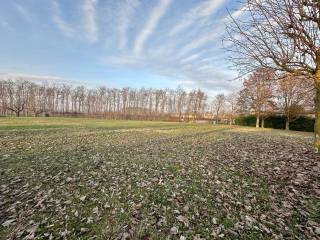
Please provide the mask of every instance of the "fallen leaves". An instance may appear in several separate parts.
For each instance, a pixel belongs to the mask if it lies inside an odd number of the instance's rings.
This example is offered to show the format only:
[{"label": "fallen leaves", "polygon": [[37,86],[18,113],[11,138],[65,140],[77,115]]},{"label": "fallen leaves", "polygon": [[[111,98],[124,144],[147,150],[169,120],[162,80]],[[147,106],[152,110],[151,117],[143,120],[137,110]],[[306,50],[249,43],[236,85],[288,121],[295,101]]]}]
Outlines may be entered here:
[{"label": "fallen leaves", "polygon": [[3,227],[7,227],[11,225],[15,222],[15,219],[10,219],[8,220],[7,220],[4,222],[2,224]]},{"label": "fallen leaves", "polygon": [[170,230],[170,234],[173,235],[177,235],[179,231],[177,227],[173,226]]},{"label": "fallen leaves", "polygon": [[183,223],[186,228],[190,227],[189,226],[189,221],[187,217],[181,215],[180,214],[177,218],[178,221]]},{"label": "fallen leaves", "polygon": [[151,130],[109,131],[94,129],[78,128],[69,132],[58,130],[48,132],[44,130],[29,132],[28,139],[23,132],[10,133],[2,132],[0,150],[0,233],[10,239],[55,239],[59,238],[72,239],[152,239],[156,238],[189,239],[199,240],[220,238],[235,239],[241,237],[281,239],[286,238],[315,239],[320,233],[319,217],[320,161],[319,157],[312,153],[311,139],[304,136],[283,134],[275,131],[269,133],[255,131],[247,132],[228,131],[224,128],[208,126],[179,126],[175,128]]}]

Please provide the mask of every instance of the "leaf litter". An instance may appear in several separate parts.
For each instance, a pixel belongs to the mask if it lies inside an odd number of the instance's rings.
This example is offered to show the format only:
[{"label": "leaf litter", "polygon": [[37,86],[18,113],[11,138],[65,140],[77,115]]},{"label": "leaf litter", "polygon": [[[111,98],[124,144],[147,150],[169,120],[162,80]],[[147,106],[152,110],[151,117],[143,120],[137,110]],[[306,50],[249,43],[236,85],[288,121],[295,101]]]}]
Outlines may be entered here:
[{"label": "leaf litter", "polygon": [[178,128],[149,130],[111,131],[81,128],[68,131],[60,130],[48,133],[44,130],[25,132],[1,132],[0,161],[0,238],[7,239],[222,239],[318,239],[320,232],[320,158],[312,151],[312,138],[305,135],[294,134],[290,135],[280,131],[253,131],[247,132],[242,129],[210,126],[182,126]]}]

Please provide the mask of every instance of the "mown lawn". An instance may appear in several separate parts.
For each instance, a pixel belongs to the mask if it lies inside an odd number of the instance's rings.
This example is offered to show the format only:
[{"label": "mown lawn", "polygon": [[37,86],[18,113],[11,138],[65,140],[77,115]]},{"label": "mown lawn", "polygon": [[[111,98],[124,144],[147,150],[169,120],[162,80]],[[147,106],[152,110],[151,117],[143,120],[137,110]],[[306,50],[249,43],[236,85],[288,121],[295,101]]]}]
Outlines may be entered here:
[{"label": "mown lawn", "polygon": [[0,118],[0,239],[202,239],[317,239],[320,234],[320,158],[312,152],[312,134],[272,130],[258,130],[251,128],[158,122],[118,121],[72,118]]}]

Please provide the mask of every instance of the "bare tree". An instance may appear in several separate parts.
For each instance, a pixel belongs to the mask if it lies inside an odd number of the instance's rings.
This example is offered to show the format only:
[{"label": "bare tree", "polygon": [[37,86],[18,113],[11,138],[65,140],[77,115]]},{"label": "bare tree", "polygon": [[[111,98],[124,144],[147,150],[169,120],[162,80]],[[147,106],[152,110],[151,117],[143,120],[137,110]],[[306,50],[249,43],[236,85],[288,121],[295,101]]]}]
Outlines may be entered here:
[{"label": "bare tree", "polygon": [[0,99],[1,115],[6,115],[8,108],[7,109],[8,101],[8,81],[0,81]]},{"label": "bare tree", "polygon": [[238,92],[234,92],[226,96],[226,103],[228,104],[229,120],[229,125],[232,125],[234,122],[236,111],[237,104],[238,102],[239,94]]},{"label": "bare tree", "polygon": [[232,54],[231,59],[241,74],[245,74],[259,67],[271,68],[277,71],[289,72],[298,75],[305,75],[313,79],[313,85],[316,90],[315,107],[316,105],[315,142],[315,149],[318,153],[320,149],[320,37],[320,0],[246,0],[246,16],[245,20],[235,20],[228,26],[229,40],[232,44],[229,48]]},{"label": "bare tree", "polygon": [[213,110],[215,113],[216,124],[218,124],[219,120],[219,114],[224,106],[226,101],[226,98],[224,94],[218,94],[214,99],[212,103]]},{"label": "bare tree", "polygon": [[176,90],[166,89],[147,89],[143,88],[139,89],[123,88],[122,89],[101,87],[94,89],[89,89],[83,86],[53,85],[45,82],[41,84],[27,81],[22,81],[0,80],[0,108],[1,114],[6,115],[10,112],[19,116],[23,114],[24,116],[31,115],[38,116],[42,113],[57,115],[86,116],[98,116],[115,119],[141,119],[176,120],[181,121],[184,115],[190,117],[194,120],[203,117],[207,103],[207,95],[199,89],[187,92],[180,88]]},{"label": "bare tree", "polygon": [[[260,124],[260,118],[264,119],[264,117],[267,107],[271,105],[271,101],[273,96],[272,90],[272,86],[271,84],[273,79],[273,75],[272,71],[265,69],[260,68],[252,74],[250,76],[247,80],[245,80],[243,84],[243,88],[240,92],[240,96],[239,100],[242,105],[247,106],[248,109],[254,111],[256,116],[256,127],[259,128]],[[264,127],[264,124],[261,126]]]},{"label": "bare tree", "polygon": [[276,95],[278,99],[278,105],[286,117],[285,129],[289,131],[289,126],[291,121],[295,120],[295,118],[299,117],[304,111],[305,107],[313,96],[312,86],[312,82],[302,76],[295,76],[291,74],[286,74],[279,78],[276,90]]},{"label": "bare tree", "polygon": [[207,98],[206,94],[199,89],[196,91],[195,108],[195,115],[197,119],[201,118],[204,111],[205,106],[205,102],[207,99]]},{"label": "bare tree", "polygon": [[45,86],[39,86],[33,83],[31,83],[30,86],[30,90],[28,102],[28,109],[29,109],[33,112],[36,117],[38,116],[45,111],[46,105]]},{"label": "bare tree", "polygon": [[20,80],[16,82],[9,80],[8,83],[7,87],[9,100],[7,105],[7,109],[8,109],[15,113],[18,118],[23,110],[24,111],[27,105],[29,95],[29,91],[28,93],[30,83],[29,82]]},{"label": "bare tree", "polygon": [[176,90],[177,99],[176,104],[176,111],[178,114],[178,118],[180,122],[182,119],[183,107],[184,107],[186,103],[187,93],[179,86]]}]

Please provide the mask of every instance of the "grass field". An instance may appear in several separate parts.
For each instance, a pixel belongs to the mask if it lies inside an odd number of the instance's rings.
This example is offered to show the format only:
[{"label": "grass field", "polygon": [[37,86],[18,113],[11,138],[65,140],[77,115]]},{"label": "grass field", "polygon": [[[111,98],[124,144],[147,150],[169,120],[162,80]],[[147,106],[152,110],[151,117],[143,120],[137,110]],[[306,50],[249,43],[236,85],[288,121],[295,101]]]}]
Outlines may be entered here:
[{"label": "grass field", "polygon": [[274,130],[258,130],[251,128],[158,122],[118,121],[66,118],[0,118],[0,239],[190,239],[317,239],[320,234],[320,158],[312,152],[312,134]]}]

